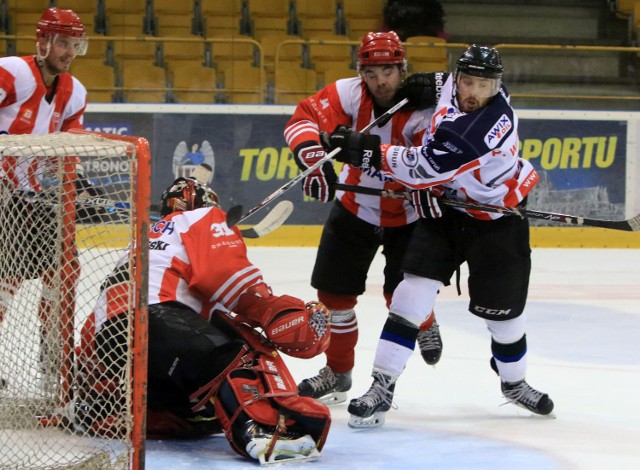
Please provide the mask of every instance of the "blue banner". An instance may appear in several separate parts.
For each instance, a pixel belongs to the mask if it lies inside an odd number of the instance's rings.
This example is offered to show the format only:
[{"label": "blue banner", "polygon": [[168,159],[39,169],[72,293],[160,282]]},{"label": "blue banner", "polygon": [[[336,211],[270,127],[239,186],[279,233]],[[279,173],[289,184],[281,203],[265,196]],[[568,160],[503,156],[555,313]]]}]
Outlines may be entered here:
[{"label": "blue banner", "polygon": [[[207,163],[215,170],[210,184],[219,195],[225,209],[241,203],[246,212],[299,173],[283,136],[283,130],[290,116],[281,114],[226,114],[118,113],[90,112],[85,117],[85,126],[91,130],[141,136],[149,139],[152,155],[152,201],[157,203],[164,188],[178,176],[188,176],[198,164]],[[542,179],[529,198],[529,208],[594,217],[618,218],[624,216],[627,125],[625,121],[520,119],[521,155],[532,162]],[[297,207],[287,224],[318,225],[324,222],[331,205],[305,199],[298,184],[280,198],[292,200]],[[100,178],[99,168],[93,177]]]}]

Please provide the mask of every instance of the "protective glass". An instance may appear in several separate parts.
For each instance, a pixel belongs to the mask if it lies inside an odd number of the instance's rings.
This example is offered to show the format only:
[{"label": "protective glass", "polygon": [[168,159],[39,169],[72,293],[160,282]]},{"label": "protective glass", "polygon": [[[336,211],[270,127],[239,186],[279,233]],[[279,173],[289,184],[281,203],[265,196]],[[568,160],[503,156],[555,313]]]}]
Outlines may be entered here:
[{"label": "protective glass", "polygon": [[53,36],[52,45],[59,48],[63,48],[67,50],[72,52],[76,56],[83,56],[87,53],[88,47],[88,38],[84,37],[75,37],[57,34]]}]

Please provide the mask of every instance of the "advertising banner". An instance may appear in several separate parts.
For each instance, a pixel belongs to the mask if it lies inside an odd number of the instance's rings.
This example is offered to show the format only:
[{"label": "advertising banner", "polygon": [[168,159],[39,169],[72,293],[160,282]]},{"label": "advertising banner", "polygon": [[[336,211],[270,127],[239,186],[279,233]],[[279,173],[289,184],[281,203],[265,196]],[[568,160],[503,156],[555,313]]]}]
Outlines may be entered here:
[{"label": "advertising banner", "polygon": [[[207,162],[214,170],[211,185],[218,193],[225,209],[241,203],[246,211],[298,174],[298,169],[283,137],[283,131],[291,113],[267,114],[235,111],[227,113],[187,113],[149,112],[132,113],[88,112],[84,123],[89,130],[143,136],[149,140],[152,153],[152,200],[158,202],[163,189],[177,176],[189,176],[195,166]],[[529,207],[540,210],[612,219],[624,218],[627,132],[627,120],[520,119],[521,155],[532,162],[541,175],[540,182],[529,198]],[[280,197],[292,201],[297,209],[286,223],[296,225],[321,225],[332,205],[304,199],[298,184]],[[99,178],[99,169],[92,175]]]}]

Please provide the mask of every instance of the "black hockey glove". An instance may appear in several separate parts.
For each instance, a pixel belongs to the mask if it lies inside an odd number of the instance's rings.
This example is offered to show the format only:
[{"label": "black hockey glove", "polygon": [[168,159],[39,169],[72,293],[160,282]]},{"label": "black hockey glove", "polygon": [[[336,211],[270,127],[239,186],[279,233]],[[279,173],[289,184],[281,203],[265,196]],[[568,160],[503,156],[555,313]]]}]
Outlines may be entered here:
[{"label": "black hockey glove", "polygon": [[[333,200],[335,196],[335,190],[333,187],[337,180],[337,176],[334,170],[332,161],[328,161],[305,177],[302,182],[302,188],[305,195],[319,200],[322,202],[327,202]],[[300,144],[294,151],[294,160],[301,171],[305,171],[326,156],[325,152],[323,147],[317,143],[310,141]]]},{"label": "black hockey glove", "polygon": [[339,126],[329,135],[323,131],[321,135],[322,144],[328,153],[340,147],[340,150],[334,158],[338,161],[350,164],[365,170],[372,168],[381,169],[381,163],[380,137],[376,135],[366,134],[354,131],[343,126]]},{"label": "black hockey glove", "polygon": [[438,199],[443,193],[441,187],[436,187],[423,190],[414,190],[410,192],[410,201],[413,207],[414,207],[420,218],[425,218],[436,219],[442,217],[443,213],[438,201]]},{"label": "black hockey glove", "polygon": [[415,73],[406,78],[399,87],[394,97],[394,101],[398,102],[405,98],[409,99],[409,102],[404,109],[425,109],[435,106],[440,98],[442,87],[448,76],[447,72],[423,72],[421,73]]}]

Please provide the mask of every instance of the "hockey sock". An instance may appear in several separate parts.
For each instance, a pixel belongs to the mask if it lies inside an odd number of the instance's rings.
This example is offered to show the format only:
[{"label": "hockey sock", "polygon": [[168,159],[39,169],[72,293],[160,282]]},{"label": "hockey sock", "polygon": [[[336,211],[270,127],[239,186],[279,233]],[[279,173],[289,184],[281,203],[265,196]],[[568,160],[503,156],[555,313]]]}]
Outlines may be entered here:
[{"label": "hockey sock", "polygon": [[491,348],[494,359],[502,381],[511,383],[520,381],[525,378],[526,372],[526,354],[527,350],[526,335],[523,335],[519,340],[513,343],[505,344],[499,343],[492,338]]},{"label": "hockey sock", "polygon": [[353,309],[343,310],[331,311],[331,339],[328,347],[326,351],[327,361],[327,365],[332,369],[334,373],[346,373],[353,369],[355,361],[355,349],[358,339],[358,326],[356,317]]},{"label": "hockey sock", "polygon": [[386,321],[379,340],[374,361],[374,370],[379,370],[393,377],[397,377],[402,373],[409,358],[414,351],[416,340],[419,330],[417,326],[390,311],[389,317]]}]

